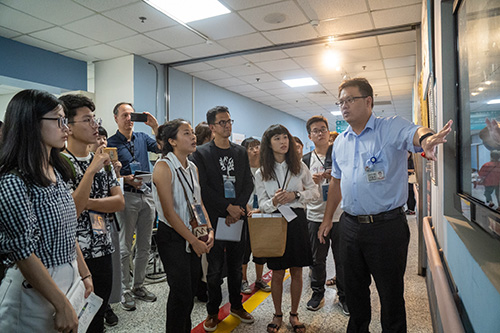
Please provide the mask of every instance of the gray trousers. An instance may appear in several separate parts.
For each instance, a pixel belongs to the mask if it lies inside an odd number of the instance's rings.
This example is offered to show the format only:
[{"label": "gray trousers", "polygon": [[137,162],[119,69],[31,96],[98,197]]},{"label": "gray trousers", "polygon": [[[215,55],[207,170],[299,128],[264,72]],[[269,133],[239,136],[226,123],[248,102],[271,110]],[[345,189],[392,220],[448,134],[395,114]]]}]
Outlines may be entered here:
[{"label": "gray trousers", "polygon": [[[144,194],[128,192],[124,192],[125,204],[125,210],[116,213],[120,228],[120,247],[122,278],[122,292],[130,290],[132,286],[136,288],[143,285],[146,273],[146,268],[149,258],[153,225],[155,214],[154,203],[152,194]],[[134,270],[133,274],[134,278],[133,285],[130,273],[130,261],[132,253],[132,247],[134,232],[136,235],[136,249],[134,263]]]}]

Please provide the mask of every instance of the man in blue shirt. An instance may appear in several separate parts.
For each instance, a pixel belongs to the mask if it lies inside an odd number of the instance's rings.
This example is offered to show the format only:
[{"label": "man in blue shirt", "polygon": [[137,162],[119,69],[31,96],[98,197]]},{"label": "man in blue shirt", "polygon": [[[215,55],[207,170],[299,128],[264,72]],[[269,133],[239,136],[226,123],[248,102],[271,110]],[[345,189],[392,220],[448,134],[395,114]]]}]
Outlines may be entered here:
[{"label": "man in blue shirt", "polygon": [[[124,180],[124,187],[125,209],[116,213],[120,228],[120,246],[122,277],[122,295],[121,304],[123,309],[129,311],[135,310],[135,298],[149,302],[155,302],[157,297],[143,286],[151,245],[151,240],[155,211],[153,198],[148,183],[143,183],[141,178],[134,175],[136,171],[150,172],[150,164],[147,151],[159,152],[156,141],[147,134],[133,131],[134,124],[131,120],[131,114],[135,112],[131,103],[118,103],[113,110],[115,120],[118,126],[117,133],[108,139],[108,147],[116,147],[119,160],[122,164],[121,174]],[[134,280],[132,285],[129,268],[132,244],[134,232],[136,236],[136,250],[134,272]],[[148,120],[144,123],[151,127],[156,135],[158,128],[158,121],[150,114],[146,112]]]},{"label": "man in blue shirt", "polygon": [[407,151],[419,152],[423,150],[426,158],[436,161],[435,150],[437,145],[446,142],[446,136],[451,130],[451,120],[437,134],[428,128],[418,126],[397,116],[389,118],[377,118],[372,114],[373,102],[373,89],[366,79],[356,78],[342,82],[339,88],[339,103],[343,117],[351,125],[336,139],[332,153],[332,179],[330,183],[326,208],[322,224],[318,232],[318,237],[322,243],[332,227],[332,215],[341,200],[341,207],[344,211],[341,217],[341,257],[344,263],[344,274],[346,301],[351,314],[347,332],[368,332],[371,318],[370,293],[371,275],[374,278],[381,302],[381,323],[383,332],[407,332],[404,296],[404,277],[410,233],[403,207],[407,199]]}]

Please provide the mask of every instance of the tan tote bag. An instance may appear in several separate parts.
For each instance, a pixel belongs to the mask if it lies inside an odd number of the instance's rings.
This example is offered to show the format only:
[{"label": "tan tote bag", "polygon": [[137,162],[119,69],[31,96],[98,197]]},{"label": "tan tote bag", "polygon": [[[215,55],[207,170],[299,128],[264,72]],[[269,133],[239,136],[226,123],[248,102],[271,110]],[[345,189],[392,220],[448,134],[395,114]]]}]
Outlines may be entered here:
[{"label": "tan tote bag", "polygon": [[287,221],[282,217],[258,217],[254,218],[252,217],[248,219],[250,242],[251,242],[252,254],[256,257],[282,257],[285,251],[287,238]]}]

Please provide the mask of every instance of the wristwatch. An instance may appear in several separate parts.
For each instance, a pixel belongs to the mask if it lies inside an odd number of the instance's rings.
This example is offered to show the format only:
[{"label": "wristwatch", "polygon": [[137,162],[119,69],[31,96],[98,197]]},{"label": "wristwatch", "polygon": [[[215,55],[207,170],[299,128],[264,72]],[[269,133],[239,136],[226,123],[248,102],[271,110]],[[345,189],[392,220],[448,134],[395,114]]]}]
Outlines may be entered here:
[{"label": "wristwatch", "polygon": [[301,193],[298,191],[294,191],[296,201],[297,200],[299,200],[301,196]]},{"label": "wristwatch", "polygon": [[212,227],[208,228],[207,229],[208,232],[213,231],[215,231],[214,228],[210,228]]}]

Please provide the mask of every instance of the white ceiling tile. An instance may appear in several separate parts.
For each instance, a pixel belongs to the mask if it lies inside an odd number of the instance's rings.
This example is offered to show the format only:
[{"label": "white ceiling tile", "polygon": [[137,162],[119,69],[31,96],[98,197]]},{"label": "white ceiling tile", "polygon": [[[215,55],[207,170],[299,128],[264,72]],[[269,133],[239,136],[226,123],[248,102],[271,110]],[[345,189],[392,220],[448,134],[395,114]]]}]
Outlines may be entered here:
[{"label": "white ceiling tile", "polygon": [[226,49],[214,42],[210,44],[205,43],[179,48],[178,49],[179,51],[188,55],[195,58],[199,57],[203,57],[212,55],[223,54],[228,52]]},{"label": "white ceiling tile", "polygon": [[206,63],[195,63],[191,64],[173,67],[176,69],[182,71],[186,73],[190,73],[209,70],[214,69],[213,67]]},{"label": "white ceiling tile", "polygon": [[66,25],[63,27],[65,28],[101,42],[106,42],[131,36],[136,34],[136,32],[121,24],[115,22],[101,15],[95,15]]},{"label": "white ceiling tile", "polygon": [[322,22],[320,24],[317,28],[322,36],[340,35],[359,31],[370,30],[374,28],[371,20],[369,14],[359,14],[341,18],[330,21]]},{"label": "white ceiling tile", "polygon": [[125,52],[117,49],[105,44],[101,44],[97,45],[91,46],[77,50],[82,53],[87,54],[101,60],[111,59],[127,55],[128,53]]},{"label": "white ceiling tile", "polygon": [[263,35],[272,42],[276,44],[294,42],[311,39],[318,37],[318,35],[314,28],[310,24],[300,26],[277,30],[275,31],[263,32]]},{"label": "white ceiling tile", "polygon": [[205,62],[211,66],[221,69],[220,68],[234,67],[233,66],[243,65],[249,63],[248,60],[241,56],[236,56],[234,57],[230,57],[219,59],[209,61]]},{"label": "white ceiling tile", "polygon": [[2,3],[8,6],[48,22],[51,22],[57,25],[62,25],[70,22],[75,21],[94,14],[94,12],[71,1],[63,0],[39,1],[41,0],[2,0]]},{"label": "white ceiling tile", "polygon": [[411,75],[414,76],[415,74],[415,66],[410,66],[412,67],[405,67],[392,69],[388,69],[387,68],[386,73],[389,78],[394,77],[407,76]]},{"label": "white ceiling tile", "polygon": [[53,25],[31,16],[1,4],[0,5],[0,25],[9,29],[23,33],[29,33],[51,27]]},{"label": "white ceiling tile", "polygon": [[415,66],[416,62],[416,56],[408,56],[406,57],[400,57],[396,58],[386,59],[383,60],[384,64],[385,67],[389,69],[393,68],[404,67]]},{"label": "white ceiling tile", "polygon": [[317,53],[319,54],[309,56],[299,57],[295,57],[295,62],[296,62],[301,66],[304,68],[321,67],[323,67],[323,58],[321,53]]},{"label": "white ceiling tile", "polygon": [[268,5],[270,3],[283,1],[281,0],[254,0],[250,1],[242,0],[224,0],[223,2],[229,7],[234,10],[239,10],[256,7],[264,5]]},{"label": "white ceiling tile", "polygon": [[199,31],[207,35],[210,39],[215,40],[223,39],[253,33],[256,31],[252,27],[235,13],[226,14],[189,23],[190,26]]},{"label": "white ceiling tile", "polygon": [[258,89],[253,86],[249,85],[244,85],[246,86],[239,86],[241,90],[241,87],[250,87],[254,88],[254,90],[246,91],[240,91],[241,94],[247,97],[252,98],[268,96],[271,96],[266,92]]},{"label": "white ceiling tile", "polygon": [[317,16],[320,20],[331,19],[360,13],[368,11],[365,0],[334,1],[314,0],[308,0],[309,6],[316,12]]},{"label": "white ceiling tile", "polygon": [[263,69],[270,72],[271,71],[279,69],[280,70],[281,70],[297,69],[301,67],[295,62],[291,59],[279,59],[281,60],[276,60],[264,62],[260,62],[256,64]]},{"label": "white ceiling tile", "polygon": [[377,36],[380,45],[388,45],[402,43],[408,42],[412,42],[416,41],[416,30],[412,31],[388,34]]},{"label": "white ceiling tile", "polygon": [[408,6],[400,7],[391,9],[376,11],[371,12],[376,29],[381,28],[394,26],[412,23],[421,22],[421,4]]},{"label": "white ceiling tile", "polygon": [[103,11],[127,5],[134,2],[138,2],[141,0],[107,0],[105,1],[101,0],[72,0],[86,7],[96,11]]},{"label": "white ceiling tile", "polygon": [[224,47],[231,51],[244,50],[252,49],[272,45],[268,40],[259,33],[254,33],[250,34],[241,36],[218,40],[217,42]]},{"label": "white ceiling tile", "polygon": [[253,54],[245,55],[244,57],[250,61],[256,63],[273,60],[288,58],[287,54],[285,52],[281,51],[268,51],[270,52],[265,52]]},{"label": "white ceiling tile", "polygon": [[423,0],[368,0],[369,5],[371,10],[375,10],[384,9],[402,6],[416,4],[421,4]]},{"label": "white ceiling tile", "polygon": [[309,73],[302,69],[293,69],[295,70],[291,70],[281,71],[271,72],[271,74],[275,77],[280,80],[293,79],[309,77]]},{"label": "white ceiling tile", "polygon": [[276,89],[266,89],[264,90],[270,94],[270,95],[275,96],[286,94],[290,93],[291,89],[291,88],[285,85],[284,87]]},{"label": "white ceiling tile", "polygon": [[411,42],[407,43],[397,44],[385,46],[381,46],[381,51],[384,58],[391,58],[404,56],[415,55],[416,53],[416,42]]},{"label": "white ceiling tile", "polygon": [[342,65],[343,69],[349,73],[356,73],[360,71],[361,70],[369,70],[367,71],[379,70],[384,69],[384,62],[381,60],[377,60],[373,61],[365,61],[361,62],[344,64]]},{"label": "white ceiling tile", "polygon": [[[259,96],[264,96],[265,93],[260,90],[257,88],[251,85],[246,84],[240,80],[239,79],[240,85],[237,85],[227,86],[227,89],[239,93],[243,95],[248,96],[247,94],[249,94],[256,93],[258,97]],[[225,80],[232,80],[230,79],[222,79]],[[243,84],[240,83],[242,82]]]},{"label": "white ceiling tile", "polygon": [[66,51],[59,53],[62,55],[72,58],[77,59],[82,61],[91,62],[98,60],[98,59],[94,57],[87,54],[84,54],[80,52],[71,50],[72,51]]},{"label": "white ceiling tile", "polygon": [[29,45],[57,53],[59,53],[67,50],[67,49],[51,43],[32,37],[28,35],[24,35],[12,39],[28,45]]},{"label": "white ceiling tile", "polygon": [[222,70],[233,76],[245,76],[253,74],[255,75],[258,74],[263,73],[262,69],[255,65],[249,65],[251,66],[243,65],[238,65],[240,66],[236,66],[224,68]]},{"label": "white ceiling tile", "polygon": [[315,67],[305,68],[305,69],[310,75],[316,79],[317,78],[321,78],[322,82],[330,82],[339,78],[343,75],[343,70],[339,71],[334,68],[327,67],[323,66],[317,66],[319,67]]},{"label": "white ceiling tile", "polygon": [[205,40],[188,29],[180,25],[175,26],[166,28],[158,30],[144,33],[148,36],[172,48],[177,48],[201,43],[205,43]]},{"label": "white ceiling tile", "polygon": [[220,79],[229,78],[232,76],[227,73],[217,69],[212,70],[199,72],[194,73],[193,75],[202,79],[207,80],[215,80]]},{"label": "white ceiling tile", "polygon": [[371,61],[381,59],[380,49],[377,47],[373,47],[375,48],[370,48],[358,50],[354,50],[344,51],[342,53],[342,62],[345,63],[356,63],[362,61]]},{"label": "white ceiling tile", "polygon": [[[410,82],[404,82],[404,80],[400,80],[398,79],[402,79],[407,77],[402,77],[400,78],[390,79],[390,87],[391,91],[395,91],[404,90],[410,91],[412,90],[414,85],[413,82],[414,81],[413,77],[409,77],[412,79]],[[396,82],[391,82],[391,81],[395,81]]]},{"label": "white ceiling tile", "polygon": [[7,38],[13,38],[18,36],[22,34],[21,33],[4,27],[0,26],[0,36]]},{"label": "white ceiling tile", "polygon": [[258,84],[254,84],[254,86],[258,87],[260,89],[264,90],[277,89],[289,87],[287,85],[282,82],[278,80],[275,81],[265,82],[259,82]]},{"label": "white ceiling tile", "polygon": [[[308,19],[304,15],[299,7],[292,1],[281,1],[281,2],[251,9],[238,11],[240,15],[255,28],[259,30],[266,30],[270,31],[287,27],[295,26],[300,24],[307,23]],[[269,15],[273,15],[275,14],[284,14],[284,21],[277,23],[269,23],[264,20]]]},{"label": "white ceiling tile", "polygon": [[[142,1],[122,7],[103,12],[102,15],[110,18],[117,22],[121,22],[126,23],[126,26],[139,32],[143,32],[155,30],[171,26],[178,25],[178,23],[169,17]],[[144,17],[146,18],[143,23],[138,17]]]},{"label": "white ceiling tile", "polygon": [[224,87],[241,86],[245,84],[244,82],[234,77],[229,77],[231,78],[227,78],[216,80],[212,80],[211,83],[212,83],[219,86]]},{"label": "white ceiling tile", "polygon": [[157,52],[166,50],[170,49],[168,47],[154,40],[143,35],[138,34],[138,35],[133,36],[118,40],[107,43],[107,44],[125,51],[135,54],[139,55]]},{"label": "white ceiling tile", "polygon": [[179,61],[190,59],[190,57],[176,50],[167,50],[165,51],[161,51],[159,52],[142,55],[143,57],[161,64],[166,64]]},{"label": "white ceiling tile", "polygon": [[316,55],[328,49],[322,44],[314,44],[316,45],[311,45],[307,46],[292,48],[283,50],[288,56],[293,57],[300,57],[305,56]]},{"label": "white ceiling tile", "polygon": [[98,42],[90,39],[83,36],[64,29],[60,27],[56,27],[37,32],[31,34],[32,36],[63,47],[70,49],[78,49],[80,48],[98,44]]},{"label": "white ceiling tile", "polygon": [[360,71],[352,74],[353,77],[363,77],[367,79],[368,80],[381,79],[385,79],[386,77],[386,72],[383,70],[370,71],[364,70],[366,71]]}]

